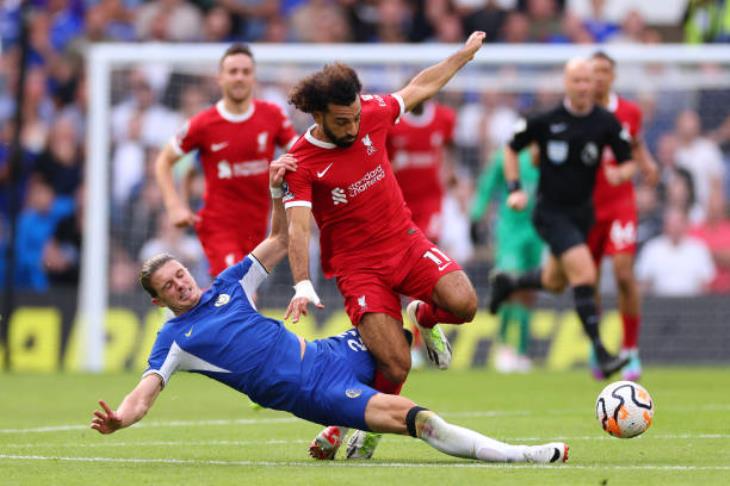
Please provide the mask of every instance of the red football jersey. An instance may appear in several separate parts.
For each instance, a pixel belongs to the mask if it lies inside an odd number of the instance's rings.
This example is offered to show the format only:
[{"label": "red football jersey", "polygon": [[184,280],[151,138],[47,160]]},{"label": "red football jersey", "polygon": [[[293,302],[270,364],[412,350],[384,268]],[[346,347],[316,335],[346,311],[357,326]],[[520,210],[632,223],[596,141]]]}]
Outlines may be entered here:
[{"label": "red football jersey", "polygon": [[406,113],[401,119],[399,123],[391,128],[387,142],[388,153],[395,174],[406,202],[413,215],[413,219],[425,233],[429,234],[428,226],[433,216],[440,213],[444,190],[441,179],[441,169],[444,157],[444,147],[453,141],[456,116],[452,109],[434,102],[425,103],[423,114]]},{"label": "red football jersey", "polygon": [[311,136],[312,126],[295,144],[289,152],[298,160],[297,172],[287,173],[284,200],[285,208],[300,206],[311,207],[315,219],[320,229],[320,240],[322,267],[327,277],[345,273],[354,268],[373,267],[385,258],[399,252],[409,244],[407,236],[417,233],[390,164],[386,148],[386,140],[389,129],[397,122],[404,111],[403,101],[398,95],[361,95],[361,111],[360,128],[356,141],[348,148],[338,148],[333,144],[321,141]]},{"label": "red football jersey", "polygon": [[[636,213],[636,207],[633,182],[629,181],[614,187],[608,183],[603,170],[598,170],[596,177],[596,182],[594,190],[594,198],[595,215],[597,220],[612,219],[614,214]],[[634,103],[611,93],[607,109],[613,113],[621,124],[629,133],[634,140],[640,137],[642,121],[642,114],[639,107]],[[615,158],[608,147],[604,153],[603,164],[616,164]]]},{"label": "red football jersey", "polygon": [[194,150],[198,151],[206,182],[203,207],[200,211],[201,225],[215,228],[224,233],[234,233],[236,237],[259,243],[266,235],[270,205],[268,166],[273,157],[276,146],[287,148],[295,141],[297,136],[286,114],[275,104],[255,99],[246,113],[238,115],[227,112],[222,101],[192,117],[173,140],[172,146],[180,155]]}]

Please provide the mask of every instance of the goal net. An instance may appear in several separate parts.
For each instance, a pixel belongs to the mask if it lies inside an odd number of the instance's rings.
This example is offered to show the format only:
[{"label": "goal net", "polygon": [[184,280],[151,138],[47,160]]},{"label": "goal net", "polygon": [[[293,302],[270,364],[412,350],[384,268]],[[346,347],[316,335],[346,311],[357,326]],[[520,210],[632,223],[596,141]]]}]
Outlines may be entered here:
[{"label": "goal net", "polygon": [[[169,227],[154,179],[152,163],[159,149],[190,116],[219,98],[215,77],[225,45],[101,45],[92,46],[87,56],[89,105],[84,240],[78,323],[66,363],[72,368],[92,370],[141,368],[164,314],[154,310],[135,279],[142,260],[163,249],[180,256],[202,283],[208,278],[205,258],[194,234]],[[483,301],[486,297],[490,245],[472,247],[463,210],[480,170],[488,163],[490,153],[507,141],[519,114],[554,106],[561,98],[563,63],[572,56],[593,54],[596,48],[568,46],[487,46],[445,88],[439,98],[458,112],[455,148],[457,175],[451,212],[445,216],[443,246],[463,262]],[[662,136],[672,130],[678,113],[687,108],[699,112],[704,131],[717,128],[728,114],[730,95],[730,51],[721,47],[660,46],[605,46],[605,50],[618,61],[617,91],[643,106],[645,139],[658,158]],[[419,70],[443,59],[460,47],[455,45],[252,45],[257,65],[257,97],[281,104],[289,113],[299,134],[312,122],[285,104],[288,90],[298,79],[331,61],[344,61],[357,69],[367,93],[387,93],[399,89]],[[565,350],[580,336],[576,321],[566,312],[554,312],[552,302],[537,316],[532,332],[538,354],[555,367],[571,366],[577,359]],[[480,312],[476,323],[453,331],[456,367],[478,366],[486,363],[497,322]],[[296,330],[310,338],[342,331],[349,325],[333,283],[319,282],[328,311],[307,318]],[[290,277],[284,263],[259,295],[259,308],[280,319],[292,293]],[[192,207],[200,202],[203,184],[200,176],[193,176],[186,182]],[[175,165],[179,184],[195,164],[194,155]],[[712,303],[721,317],[730,314],[728,304]],[[619,333],[615,315],[606,332]],[[701,314],[707,306],[699,304],[692,308]]]}]

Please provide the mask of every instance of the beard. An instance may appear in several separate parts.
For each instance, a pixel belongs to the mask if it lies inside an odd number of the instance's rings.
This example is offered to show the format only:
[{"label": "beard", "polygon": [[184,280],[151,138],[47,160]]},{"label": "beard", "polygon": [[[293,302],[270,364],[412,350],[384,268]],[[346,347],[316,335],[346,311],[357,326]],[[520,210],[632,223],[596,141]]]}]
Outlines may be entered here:
[{"label": "beard", "polygon": [[331,142],[336,146],[340,148],[347,148],[351,146],[355,141],[357,137],[356,136],[350,137],[351,136],[338,137],[331,131],[325,121],[322,124],[322,129],[324,133]]}]

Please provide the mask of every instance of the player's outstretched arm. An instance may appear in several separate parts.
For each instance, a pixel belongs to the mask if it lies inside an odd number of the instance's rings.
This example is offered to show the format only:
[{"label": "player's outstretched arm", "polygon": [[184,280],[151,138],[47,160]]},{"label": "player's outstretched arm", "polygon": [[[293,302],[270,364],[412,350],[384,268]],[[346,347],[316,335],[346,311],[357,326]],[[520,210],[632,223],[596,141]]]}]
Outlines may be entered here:
[{"label": "player's outstretched arm", "polygon": [[311,208],[304,206],[296,206],[287,209],[289,246],[288,244],[290,266],[295,286],[295,293],[285,313],[284,319],[291,317],[293,322],[298,322],[300,316],[307,314],[308,303],[312,303],[319,308],[324,308],[309,278],[309,240],[311,233],[310,227],[311,213]]},{"label": "player's outstretched arm", "polygon": [[486,34],[481,31],[475,31],[470,35],[462,49],[440,62],[421,71],[404,88],[397,92],[404,101],[406,111],[410,111],[414,107],[433,96],[466,64],[471,60],[483,44]]},{"label": "player's outstretched arm", "polygon": [[288,153],[271,162],[269,171],[270,179],[270,187],[272,198],[272,208],[271,231],[268,237],[251,252],[269,272],[286,256],[288,247],[288,233],[286,216],[282,201],[283,194],[282,185],[286,171],[296,171],[296,159]]},{"label": "player's outstretched arm", "polygon": [[122,428],[129,427],[143,418],[151,407],[162,389],[162,381],[161,377],[155,374],[150,374],[142,379],[135,389],[126,396],[116,411],[111,409],[107,403],[103,400],[98,401],[103,411],[95,410],[91,425],[92,428],[103,434],[110,434]]},{"label": "player's outstretched arm", "polygon": [[176,189],[173,174],[173,167],[179,158],[179,156],[168,142],[160,152],[155,161],[155,175],[158,186],[163,196],[163,199],[168,216],[174,225],[178,227],[193,226],[199,217],[193,213],[186,202],[181,198]]}]

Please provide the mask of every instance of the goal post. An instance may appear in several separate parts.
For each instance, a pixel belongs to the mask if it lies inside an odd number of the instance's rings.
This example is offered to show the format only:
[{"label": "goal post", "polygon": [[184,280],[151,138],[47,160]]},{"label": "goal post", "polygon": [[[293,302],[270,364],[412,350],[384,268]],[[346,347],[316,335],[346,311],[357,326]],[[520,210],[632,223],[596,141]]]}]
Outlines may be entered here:
[{"label": "goal post", "polygon": [[[113,243],[111,194],[113,138],[111,128],[114,105],[123,95],[116,86],[121,72],[132,69],[157,67],[169,77],[175,72],[188,76],[214,77],[221,54],[229,46],[221,44],[96,44],[89,47],[86,57],[88,106],[85,177],[86,185],[82,259],[78,314],[81,334],[78,360],[83,370],[100,371],[104,366],[105,321],[109,307],[110,247]],[[628,45],[572,46],[487,44],[479,51],[472,62],[445,87],[446,93],[481,93],[490,90],[506,93],[533,93],[546,90],[557,93],[562,90],[560,75],[562,64],[572,57],[589,55],[601,49],[617,60],[619,71],[617,86],[619,92],[683,92],[691,104],[696,104],[695,95],[701,90],[722,90],[730,86],[730,49],[717,45],[690,46],[680,45],[638,46]],[[386,92],[398,90],[418,70],[442,60],[459,49],[462,45],[421,44],[369,45],[255,44],[251,48],[256,59],[258,84],[291,83],[326,63],[341,61],[353,65],[361,75],[366,91]],[[650,75],[647,66],[663,66],[672,76]],[[718,65],[721,69],[704,69]]]}]

